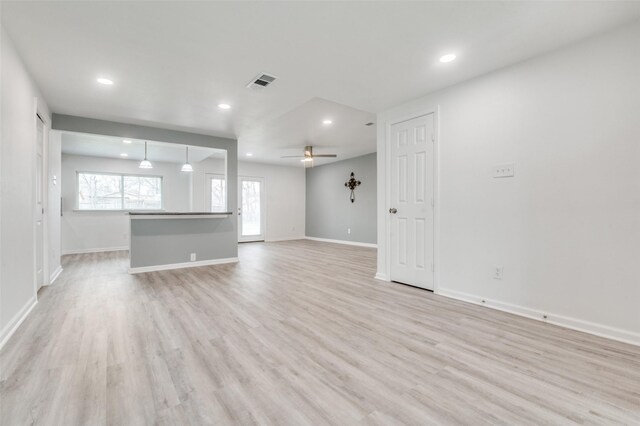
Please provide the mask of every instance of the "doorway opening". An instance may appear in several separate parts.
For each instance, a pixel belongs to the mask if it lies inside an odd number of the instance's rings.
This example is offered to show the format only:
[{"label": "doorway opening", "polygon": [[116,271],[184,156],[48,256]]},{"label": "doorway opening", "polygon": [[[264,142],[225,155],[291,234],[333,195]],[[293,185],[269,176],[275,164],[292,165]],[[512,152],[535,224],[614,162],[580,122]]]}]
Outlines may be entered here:
[{"label": "doorway opening", "polygon": [[265,201],[265,191],[264,178],[254,177],[238,177],[239,192],[238,225],[238,242],[253,242],[265,240]]}]

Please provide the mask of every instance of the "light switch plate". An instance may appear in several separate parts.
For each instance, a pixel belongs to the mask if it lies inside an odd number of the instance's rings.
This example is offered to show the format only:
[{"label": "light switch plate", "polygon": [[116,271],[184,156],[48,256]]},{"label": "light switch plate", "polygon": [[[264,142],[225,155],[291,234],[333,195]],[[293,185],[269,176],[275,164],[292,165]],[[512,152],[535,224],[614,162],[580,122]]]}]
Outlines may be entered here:
[{"label": "light switch plate", "polygon": [[494,166],[493,177],[495,178],[499,178],[514,177],[515,175],[515,165],[516,164],[512,163],[510,164],[506,164],[498,165]]}]

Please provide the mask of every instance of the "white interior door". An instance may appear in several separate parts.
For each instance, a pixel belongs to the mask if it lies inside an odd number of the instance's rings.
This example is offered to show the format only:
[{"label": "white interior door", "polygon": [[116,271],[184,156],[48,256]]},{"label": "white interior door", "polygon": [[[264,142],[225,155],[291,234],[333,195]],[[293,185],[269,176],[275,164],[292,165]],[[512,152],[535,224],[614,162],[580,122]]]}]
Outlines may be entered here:
[{"label": "white interior door", "polygon": [[264,179],[255,177],[239,177],[239,199],[238,220],[239,242],[264,241],[265,227],[265,196]]},{"label": "white interior door", "polygon": [[434,200],[434,114],[429,114],[392,125],[390,135],[391,139],[390,154],[391,159],[390,224],[390,276],[391,280],[432,290],[434,281]]},{"label": "white interior door", "polygon": [[36,122],[37,131],[36,152],[36,158],[35,195],[36,202],[34,215],[35,221],[35,270],[36,288],[39,289],[44,285],[44,225],[43,221],[44,215],[44,206],[43,175],[44,165],[43,161],[44,141],[44,124],[38,115]]}]

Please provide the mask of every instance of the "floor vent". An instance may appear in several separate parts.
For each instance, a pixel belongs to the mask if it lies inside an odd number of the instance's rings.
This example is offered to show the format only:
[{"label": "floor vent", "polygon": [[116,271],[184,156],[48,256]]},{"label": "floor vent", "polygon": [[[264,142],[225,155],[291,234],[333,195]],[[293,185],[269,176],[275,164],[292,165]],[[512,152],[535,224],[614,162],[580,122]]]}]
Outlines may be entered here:
[{"label": "floor vent", "polygon": [[253,79],[249,83],[246,87],[249,88],[264,88],[268,86],[276,80],[276,77],[265,73],[260,73]]}]

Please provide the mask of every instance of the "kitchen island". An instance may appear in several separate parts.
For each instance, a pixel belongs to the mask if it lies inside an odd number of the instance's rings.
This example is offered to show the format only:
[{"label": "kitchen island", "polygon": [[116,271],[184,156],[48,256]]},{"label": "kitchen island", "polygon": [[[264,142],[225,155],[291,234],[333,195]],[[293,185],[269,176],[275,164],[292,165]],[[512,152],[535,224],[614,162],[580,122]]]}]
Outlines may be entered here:
[{"label": "kitchen island", "polygon": [[231,212],[130,212],[130,245],[129,252],[130,262],[129,273],[135,273],[237,262],[237,234],[235,218]]}]

